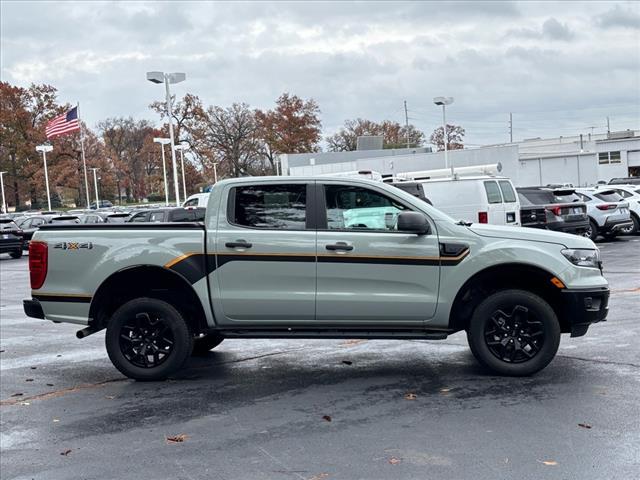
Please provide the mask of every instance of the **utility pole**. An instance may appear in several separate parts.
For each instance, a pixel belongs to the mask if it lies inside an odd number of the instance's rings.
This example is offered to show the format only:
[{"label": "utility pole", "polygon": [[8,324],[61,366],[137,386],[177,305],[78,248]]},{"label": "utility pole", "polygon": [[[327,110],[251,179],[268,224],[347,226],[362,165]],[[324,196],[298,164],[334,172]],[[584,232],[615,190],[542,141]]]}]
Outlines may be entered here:
[{"label": "utility pole", "polygon": [[611,133],[610,126],[610,120],[608,116],[607,117],[607,134],[609,135]]},{"label": "utility pole", "polygon": [[509,127],[510,143],[513,143],[513,123],[512,114],[510,111],[509,116]]},{"label": "utility pole", "polygon": [[408,101],[404,100],[405,121],[406,133],[406,138],[407,144],[406,148],[410,148],[409,124],[408,117],[407,102]]}]

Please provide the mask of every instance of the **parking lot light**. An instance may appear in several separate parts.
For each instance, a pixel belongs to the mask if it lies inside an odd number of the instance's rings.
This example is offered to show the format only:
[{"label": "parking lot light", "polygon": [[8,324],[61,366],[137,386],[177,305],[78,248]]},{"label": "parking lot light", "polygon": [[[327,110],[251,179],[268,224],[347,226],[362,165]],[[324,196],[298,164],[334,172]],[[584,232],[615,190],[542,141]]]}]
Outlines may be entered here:
[{"label": "parking lot light", "polygon": [[90,168],[93,172],[96,201],[96,210],[100,209],[99,204],[98,183],[97,180],[97,173],[96,173],[99,168]]},{"label": "parking lot light", "polygon": [[5,194],[4,187],[3,174],[8,173],[5,171],[1,171],[0,174],[0,183],[2,198],[2,209],[3,213],[7,214],[7,207],[5,199]]},{"label": "parking lot light", "polygon": [[[444,150],[445,164],[445,168],[449,168],[448,162],[447,129],[445,107],[451,104],[455,101],[453,97],[442,97],[440,96],[433,99],[435,105],[442,106],[443,118],[443,136]],[[451,174],[453,178],[454,172],[453,165],[451,165]]]},{"label": "parking lot light", "polygon": [[156,143],[159,143],[161,146],[162,156],[163,176],[164,180],[165,200],[165,206],[169,206],[169,198],[167,178],[166,170],[165,159],[164,145],[171,143],[171,139],[167,138],[159,138],[157,137],[152,140]]},{"label": "parking lot light", "polygon": [[50,152],[53,150],[53,146],[45,144],[36,146],[36,151],[42,152],[44,165],[45,180],[48,206],[48,211],[52,211],[51,205],[50,194],[47,165],[46,158],[46,152]]},{"label": "parking lot light", "polygon": [[187,197],[186,186],[185,176],[184,161],[184,150],[188,150],[190,148],[189,144],[185,142],[181,142],[180,144],[175,145],[175,148],[179,150],[180,151],[181,159],[181,171],[182,175],[183,193],[183,194],[185,201]]},{"label": "parking lot light", "polygon": [[176,206],[180,206],[180,201],[177,168],[174,141],[174,137],[172,113],[170,90],[169,85],[182,82],[186,79],[186,74],[181,72],[167,73],[156,71],[147,72],[147,80],[155,84],[164,83],[165,85],[166,101],[166,107],[169,123],[169,128],[174,181],[176,200]]}]

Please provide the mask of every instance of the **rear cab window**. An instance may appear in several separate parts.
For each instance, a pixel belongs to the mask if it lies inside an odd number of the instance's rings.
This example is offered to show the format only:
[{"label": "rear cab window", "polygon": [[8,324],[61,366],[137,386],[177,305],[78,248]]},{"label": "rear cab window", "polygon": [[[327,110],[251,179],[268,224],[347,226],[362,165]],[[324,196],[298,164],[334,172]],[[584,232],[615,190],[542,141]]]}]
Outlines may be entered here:
[{"label": "rear cab window", "polygon": [[240,186],[231,189],[229,200],[228,219],[230,224],[248,228],[284,230],[305,230],[307,220],[307,184],[272,184]]},{"label": "rear cab window", "polygon": [[502,203],[502,198],[499,187],[495,181],[485,181],[484,186],[487,196],[488,203],[493,204]]}]

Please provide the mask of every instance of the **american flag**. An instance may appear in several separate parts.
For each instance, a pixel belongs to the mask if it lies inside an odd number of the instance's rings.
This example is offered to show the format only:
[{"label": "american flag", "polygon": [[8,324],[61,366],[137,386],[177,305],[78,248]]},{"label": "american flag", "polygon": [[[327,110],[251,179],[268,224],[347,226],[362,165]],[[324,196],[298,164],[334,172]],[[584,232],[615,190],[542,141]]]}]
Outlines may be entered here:
[{"label": "american flag", "polygon": [[52,138],[56,136],[63,135],[80,129],[80,124],[79,124],[77,107],[74,107],[64,114],[58,116],[47,123],[45,131],[47,139]]}]

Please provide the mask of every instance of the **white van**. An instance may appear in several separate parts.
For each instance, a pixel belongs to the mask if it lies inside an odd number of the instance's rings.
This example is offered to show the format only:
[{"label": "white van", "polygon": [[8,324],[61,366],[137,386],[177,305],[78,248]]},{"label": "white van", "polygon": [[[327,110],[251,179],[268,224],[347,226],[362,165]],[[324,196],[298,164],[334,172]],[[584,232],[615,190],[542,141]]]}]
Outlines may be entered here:
[{"label": "white van", "polygon": [[201,207],[206,208],[207,206],[208,200],[210,193],[200,193],[194,194],[190,196],[186,199],[182,205],[183,208],[192,207]]},{"label": "white van", "polygon": [[497,225],[520,226],[520,204],[513,185],[508,177],[482,175],[477,176],[415,180],[423,185],[424,193],[434,206],[455,219],[465,220],[474,223],[481,223]]}]

